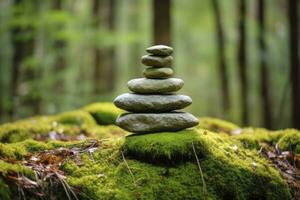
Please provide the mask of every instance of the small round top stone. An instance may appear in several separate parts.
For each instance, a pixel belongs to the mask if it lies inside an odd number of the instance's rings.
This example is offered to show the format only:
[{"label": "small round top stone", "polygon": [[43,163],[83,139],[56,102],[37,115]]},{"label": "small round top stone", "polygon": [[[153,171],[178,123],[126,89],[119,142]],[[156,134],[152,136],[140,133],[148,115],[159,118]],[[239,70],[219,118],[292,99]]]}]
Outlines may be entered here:
[{"label": "small round top stone", "polygon": [[153,46],[152,46],[146,49],[147,52],[154,55],[164,56],[168,56],[172,54],[173,52],[173,48],[165,45],[155,45]]}]

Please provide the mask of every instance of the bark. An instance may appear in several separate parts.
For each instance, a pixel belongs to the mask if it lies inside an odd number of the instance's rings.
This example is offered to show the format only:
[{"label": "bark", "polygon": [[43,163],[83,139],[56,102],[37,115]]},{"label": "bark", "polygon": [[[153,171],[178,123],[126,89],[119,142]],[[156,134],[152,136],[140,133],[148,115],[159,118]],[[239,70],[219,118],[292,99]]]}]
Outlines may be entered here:
[{"label": "bark", "polygon": [[[94,89],[93,91],[95,95],[100,94],[98,93],[103,93],[104,89],[104,87],[105,81],[104,83],[105,77],[104,65],[103,60],[104,62],[103,54],[104,54],[103,50],[101,51],[100,47],[96,46],[93,50],[94,58],[94,64],[93,83]],[[103,23],[103,14],[105,14],[105,10],[102,9],[105,8],[105,4],[104,6],[103,3],[99,2],[102,0],[93,0],[93,11],[92,9],[94,20],[95,18],[94,29],[96,29],[97,30],[99,26]]]},{"label": "bark", "polygon": [[299,43],[298,45],[299,40],[298,13],[298,0],[288,0],[288,7],[289,29],[289,37],[290,49],[289,47],[290,55],[290,70],[291,90],[291,94],[292,106],[291,104],[292,112],[292,126],[295,128],[300,129],[300,84],[299,59],[298,55],[299,51]]},{"label": "bark", "polygon": [[154,12],[153,16],[154,38],[154,43],[157,44],[171,45],[171,14],[170,16],[171,1],[169,0],[153,0],[153,8]]},{"label": "bark", "polygon": [[271,93],[270,95],[271,88],[269,84],[270,80],[270,76],[266,61],[266,57],[267,53],[265,38],[264,39],[265,31],[265,0],[258,0],[258,14],[257,18],[258,22],[258,31],[259,29],[258,36],[259,51],[260,69],[260,90],[261,94],[260,96],[263,109],[261,111],[264,126],[269,129],[272,128],[272,114]]},{"label": "bark", "polygon": [[[64,40],[58,39],[54,41],[54,47],[56,54],[55,62],[54,67],[54,72],[55,74],[59,74],[63,72],[64,71],[66,67],[66,63],[65,54],[66,43]],[[61,94],[65,93],[65,87],[64,80],[62,79],[58,79],[60,80],[57,80],[55,85],[54,87],[55,91]],[[63,8],[63,4],[62,0],[53,0],[53,9],[56,10],[62,10]]]},{"label": "bark", "polygon": [[[115,56],[115,52],[114,47],[110,46],[111,47],[105,47],[95,46],[93,51],[94,53],[94,94],[97,95],[103,93],[112,91],[115,87],[115,82],[116,77],[114,60]],[[110,31],[114,31],[115,27],[114,23],[115,19],[114,20],[115,14],[115,0],[104,1],[98,0],[93,0],[93,15],[95,19],[94,28],[97,29],[101,26],[106,28]]]},{"label": "bark", "polygon": [[14,28],[12,31],[12,36],[13,40],[12,45],[14,50],[12,66],[11,79],[11,105],[9,111],[9,115],[12,121],[16,118],[17,113],[16,113],[19,95],[18,92],[18,88],[20,76],[20,70],[22,61],[24,57],[24,52],[25,46],[24,42],[21,41],[16,39],[17,36],[21,34],[22,31],[21,28]]},{"label": "bark", "polygon": [[[141,54],[139,53],[143,52],[141,50],[140,41],[138,40],[139,41],[135,41],[130,45],[130,49],[129,50],[131,59],[130,60],[130,74],[132,78],[134,78],[139,77],[141,73],[140,58]],[[139,0],[131,0],[129,3],[128,7],[129,21],[130,21],[129,26],[130,30],[134,32],[136,34],[138,34],[140,30],[140,15],[139,17],[140,9],[140,5],[141,1]]]},{"label": "bark", "polygon": [[[115,60],[115,50],[114,46],[109,47],[108,51],[109,63],[108,69],[107,84],[108,82],[107,92],[113,91],[115,88],[116,79]],[[109,10],[108,23],[108,27],[111,32],[114,32],[115,30],[115,19],[116,1],[114,0],[109,0]]]},{"label": "bark", "polygon": [[[28,56],[32,56],[34,43],[33,37],[25,39],[19,37],[24,34],[29,33],[33,31],[31,27],[18,27],[18,26],[12,28],[12,44],[14,51],[13,56],[11,76],[11,105],[8,113],[11,120],[18,118],[18,111],[20,103],[20,101],[19,86],[21,82],[21,78],[23,78],[26,76],[26,74],[22,77],[22,68],[23,62]],[[20,0],[15,0],[13,6],[19,6],[24,1]],[[14,13],[15,17],[21,13]]]},{"label": "bark", "polygon": [[220,86],[222,97],[222,107],[224,112],[226,113],[229,111],[230,107],[230,99],[228,81],[228,77],[227,66],[225,56],[225,40],[222,22],[221,21],[221,13],[220,9],[219,2],[218,0],[214,0],[212,1],[214,14],[215,16],[215,20],[217,33],[216,37],[217,41],[218,48],[217,46],[218,54],[218,64],[219,70]]},{"label": "bark", "polygon": [[241,107],[242,121],[243,125],[247,125],[249,120],[248,117],[249,113],[248,112],[248,88],[247,71],[246,42],[246,0],[239,0],[239,27],[238,25],[239,34],[238,55],[239,76],[240,82]]}]

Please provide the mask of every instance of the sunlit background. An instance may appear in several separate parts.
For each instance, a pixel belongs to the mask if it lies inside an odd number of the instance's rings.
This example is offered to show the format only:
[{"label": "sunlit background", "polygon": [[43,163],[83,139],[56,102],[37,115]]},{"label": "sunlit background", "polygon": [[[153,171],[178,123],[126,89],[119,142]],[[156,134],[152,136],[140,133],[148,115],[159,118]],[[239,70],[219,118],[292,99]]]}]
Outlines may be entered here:
[{"label": "sunlit background", "polygon": [[144,67],[140,62],[140,57],[146,54],[145,49],[159,42],[174,47],[174,60],[175,76],[185,80],[185,85],[179,93],[186,94],[192,97],[194,103],[186,109],[197,116],[208,116],[222,118],[244,126],[261,126],[272,128],[299,127],[300,122],[292,118],[300,110],[291,99],[299,99],[299,91],[295,92],[296,75],[289,72],[299,69],[299,64],[289,61],[299,56],[299,52],[290,51],[290,44],[299,42],[299,36],[292,37],[295,27],[290,25],[293,21],[292,9],[288,9],[294,1],[282,0],[258,0],[254,1],[240,0],[133,0],[14,0],[0,0],[0,11],[0,122],[6,122],[33,115],[51,114],[80,107],[94,101],[111,101],[118,95],[128,91],[125,83],[132,78],[141,77]]}]

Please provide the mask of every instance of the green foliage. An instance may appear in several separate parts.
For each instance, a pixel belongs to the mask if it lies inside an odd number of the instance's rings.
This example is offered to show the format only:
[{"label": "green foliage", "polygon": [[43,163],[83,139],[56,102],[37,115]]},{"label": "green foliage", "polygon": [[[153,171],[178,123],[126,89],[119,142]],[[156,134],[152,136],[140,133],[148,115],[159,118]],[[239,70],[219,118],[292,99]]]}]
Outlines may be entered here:
[{"label": "green foliage", "polygon": [[[1,69],[0,82],[2,115],[0,121],[5,122],[11,120],[8,113],[14,109],[15,119],[40,113],[51,114],[83,105],[96,99],[110,101],[118,94],[125,91],[125,82],[133,77],[140,76],[142,68],[137,65],[145,47],[151,45],[152,37],[152,8],[150,0],[116,2],[115,9],[111,12],[104,3],[102,11],[95,17],[93,1],[45,1],[23,0],[19,1],[3,0],[0,3],[0,51]],[[217,44],[214,13],[211,0],[198,1],[194,0],[186,1],[176,0],[171,3],[172,7],[172,42],[175,47],[175,63],[177,75],[187,82],[183,90],[193,98],[194,102],[188,109],[197,115],[224,117],[236,123],[240,122],[239,77],[236,72],[237,66],[237,36],[236,32],[237,20],[236,12],[231,12],[237,9],[237,4],[233,0],[219,2],[225,37],[225,51],[231,103],[230,109],[226,113],[221,111],[221,97],[217,52]],[[264,54],[266,63],[270,68],[269,72],[272,79],[269,89],[276,88],[276,92],[271,92],[271,102],[274,108],[278,108],[275,113],[280,113],[280,116],[271,116],[276,120],[274,127],[288,127],[291,121],[290,116],[290,106],[285,97],[286,85],[288,74],[288,28],[282,4],[278,1],[274,3],[266,1],[267,19],[265,30],[266,42],[268,53]],[[247,77],[250,83],[249,92],[249,125],[261,125],[261,104],[258,92],[260,85],[257,67],[259,59],[257,52],[257,18],[253,16],[257,12],[250,12],[246,17],[247,28],[248,70]],[[115,88],[106,92],[94,93],[95,85],[95,50],[105,51],[112,46],[116,53],[114,58],[115,68]],[[12,42],[19,41],[24,42],[26,55],[21,61],[18,84],[17,105],[12,101],[11,90],[11,82],[14,53],[18,50]],[[100,82],[107,84],[104,79],[110,70],[104,69],[104,74],[98,77]],[[247,7],[255,7],[255,1],[248,1]],[[111,31],[109,16],[113,16],[113,27]],[[105,62],[99,67],[106,68]],[[19,29],[18,33],[14,34],[14,29]]]},{"label": "green foliage", "polygon": [[115,124],[116,119],[119,115],[123,113],[124,112],[120,109],[116,107],[111,103],[107,103],[109,102],[105,103],[95,103],[88,105],[85,107],[83,109],[91,114],[99,125],[104,125]]}]

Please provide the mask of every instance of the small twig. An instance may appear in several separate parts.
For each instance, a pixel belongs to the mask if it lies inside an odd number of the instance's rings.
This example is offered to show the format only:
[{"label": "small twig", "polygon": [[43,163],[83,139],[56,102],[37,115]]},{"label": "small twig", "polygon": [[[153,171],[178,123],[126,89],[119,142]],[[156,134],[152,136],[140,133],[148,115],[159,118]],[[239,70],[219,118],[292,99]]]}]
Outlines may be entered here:
[{"label": "small twig", "polygon": [[258,152],[258,154],[261,154],[263,150],[263,147],[261,146]]},{"label": "small twig", "polygon": [[134,176],[130,168],[129,167],[129,166],[126,161],[125,158],[125,157],[122,150],[121,149],[121,154],[124,162],[133,180],[134,184],[136,183]]},{"label": "small twig", "polygon": [[192,140],[192,144],[193,152],[195,156],[197,163],[200,173],[203,187],[203,191],[205,199],[209,199],[207,197],[207,191],[205,181],[203,175],[202,168],[201,170],[200,162],[196,153],[195,146],[194,148],[194,143]]},{"label": "small twig", "polygon": [[69,193],[65,185],[64,184],[64,183],[57,174],[58,173],[55,173],[58,179],[61,183],[69,200],[71,200],[70,194]]},{"label": "small twig", "polygon": [[54,172],[56,175],[58,179],[61,183],[64,188],[65,191],[69,199],[71,199],[70,195],[68,191],[69,190],[72,194],[76,200],[78,200],[78,198],[75,193],[66,181],[62,178],[61,179],[61,175],[59,173],[55,172]]},{"label": "small twig", "polygon": [[[25,194],[23,189],[20,185],[19,182],[17,185],[19,193],[19,198],[22,200],[22,199],[26,200]],[[20,176],[18,172],[17,175],[18,181],[20,177]]]},{"label": "small twig", "polygon": [[[19,200],[22,200],[22,197],[21,188],[19,184],[17,184],[18,192],[18,196]],[[19,175],[17,172],[17,177],[19,177]]]},{"label": "small twig", "polygon": [[71,187],[64,179],[60,179],[62,180],[62,183],[63,181],[65,185],[73,195],[74,196],[76,200],[79,200],[76,195],[72,188]]}]

